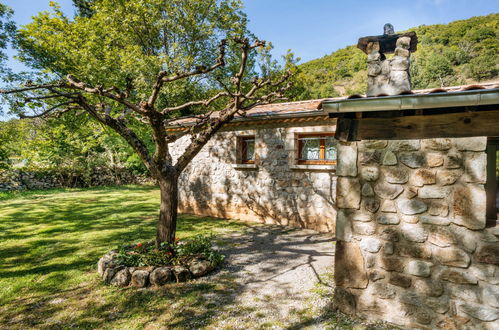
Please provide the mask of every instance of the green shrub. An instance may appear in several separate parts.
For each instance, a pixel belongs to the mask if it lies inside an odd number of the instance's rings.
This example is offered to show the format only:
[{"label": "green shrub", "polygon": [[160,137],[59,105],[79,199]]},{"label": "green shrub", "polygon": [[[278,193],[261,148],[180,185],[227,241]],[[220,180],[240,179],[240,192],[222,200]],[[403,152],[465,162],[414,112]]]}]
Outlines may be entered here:
[{"label": "green shrub", "polygon": [[214,249],[212,245],[213,240],[213,236],[197,235],[186,239],[178,240],[172,245],[163,242],[158,249],[153,242],[141,243],[129,245],[124,245],[119,247],[117,260],[119,264],[132,267],[153,266],[165,266],[172,265],[187,264],[191,259],[196,258],[204,259],[210,261],[213,266],[217,266],[224,260],[224,256]]}]

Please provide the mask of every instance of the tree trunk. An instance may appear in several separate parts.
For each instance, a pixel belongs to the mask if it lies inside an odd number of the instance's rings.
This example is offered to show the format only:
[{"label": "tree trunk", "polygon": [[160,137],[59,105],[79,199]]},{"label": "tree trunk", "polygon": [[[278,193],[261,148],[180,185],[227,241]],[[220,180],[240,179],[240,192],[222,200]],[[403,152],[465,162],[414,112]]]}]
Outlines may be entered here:
[{"label": "tree trunk", "polygon": [[170,173],[166,176],[159,180],[160,194],[160,211],[158,225],[157,229],[156,244],[158,247],[163,242],[174,243],[175,239],[177,215],[178,199],[178,184],[177,175],[174,173]]}]

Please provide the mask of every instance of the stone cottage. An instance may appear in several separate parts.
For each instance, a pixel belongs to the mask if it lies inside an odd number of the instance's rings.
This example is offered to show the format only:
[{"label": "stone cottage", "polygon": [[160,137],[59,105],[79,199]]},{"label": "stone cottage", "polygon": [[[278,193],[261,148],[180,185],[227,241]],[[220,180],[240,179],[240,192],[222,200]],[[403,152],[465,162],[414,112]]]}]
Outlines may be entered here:
[{"label": "stone cottage", "polygon": [[[338,308],[347,313],[386,321],[408,328],[483,329],[499,329],[499,251],[497,219],[497,163],[499,127],[499,83],[414,91],[410,89],[409,65],[411,52],[417,51],[417,36],[412,32],[401,35],[391,34],[389,30],[385,35],[360,38],[358,47],[368,55],[368,96],[285,103],[259,107],[229,124],[203,149],[180,179],[180,211],[206,215],[256,220],[332,232],[336,234],[335,273],[335,301]],[[189,137],[182,137],[173,148],[180,150]]]}]

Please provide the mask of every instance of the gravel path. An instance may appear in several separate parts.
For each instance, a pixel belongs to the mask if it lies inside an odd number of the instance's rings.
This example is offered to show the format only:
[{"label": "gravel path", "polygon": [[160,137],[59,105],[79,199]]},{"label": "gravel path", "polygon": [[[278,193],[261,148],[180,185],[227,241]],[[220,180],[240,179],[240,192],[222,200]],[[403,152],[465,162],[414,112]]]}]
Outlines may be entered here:
[{"label": "gravel path", "polygon": [[220,250],[227,256],[227,264],[217,273],[208,277],[209,282],[230,278],[234,284],[234,290],[220,301],[217,294],[207,293],[205,298],[221,305],[221,311],[209,328],[217,329],[222,328],[313,328],[322,329],[328,327],[323,323],[330,318],[327,313],[331,313],[330,302],[332,294],[332,276],[334,257],[334,240],[331,234],[322,234],[309,230],[283,228],[279,226],[257,226],[249,226],[248,231],[228,234],[224,240]]}]

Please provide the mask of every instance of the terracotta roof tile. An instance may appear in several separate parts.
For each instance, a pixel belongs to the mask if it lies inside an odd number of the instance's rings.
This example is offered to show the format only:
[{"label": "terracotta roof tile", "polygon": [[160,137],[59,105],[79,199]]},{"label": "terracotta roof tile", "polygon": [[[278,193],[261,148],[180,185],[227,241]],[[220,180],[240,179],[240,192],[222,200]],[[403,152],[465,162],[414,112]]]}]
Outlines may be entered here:
[{"label": "terracotta roof tile", "polygon": [[[356,95],[358,94],[345,97],[327,98],[292,102],[278,103],[258,106],[248,111],[244,117],[255,117],[288,114],[310,113],[315,111],[320,112],[322,111],[322,103],[325,101],[337,101],[355,98],[366,98],[366,95]],[[448,93],[472,90],[485,89],[492,89],[499,88],[499,81],[494,82],[480,83],[477,84],[426,89],[408,91],[400,94],[412,94],[419,95],[437,93]],[[194,118],[188,118],[184,119],[180,119],[172,123],[172,126],[194,122]],[[218,116],[218,112],[214,112],[211,116],[215,118]],[[379,95],[378,97],[384,97],[387,95]],[[236,118],[242,118],[239,114]]]}]

